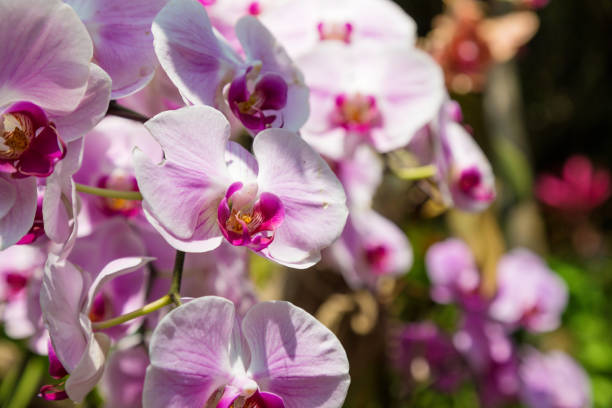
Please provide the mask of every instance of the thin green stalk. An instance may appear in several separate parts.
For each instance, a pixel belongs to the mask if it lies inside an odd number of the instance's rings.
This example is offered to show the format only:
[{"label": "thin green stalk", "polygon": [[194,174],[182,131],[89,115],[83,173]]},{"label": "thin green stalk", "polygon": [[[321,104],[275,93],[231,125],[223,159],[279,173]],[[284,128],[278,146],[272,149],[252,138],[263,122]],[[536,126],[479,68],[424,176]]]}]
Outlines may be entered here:
[{"label": "thin green stalk", "polygon": [[175,260],[172,279],[169,294],[176,306],[181,306],[180,295],[181,283],[185,257],[185,252],[177,250]]},{"label": "thin green stalk", "polygon": [[418,167],[404,168],[394,169],[394,171],[399,178],[406,180],[417,180],[426,179],[435,176],[437,172],[437,169],[435,165],[426,165],[424,166]]},{"label": "thin green stalk", "polygon": [[98,322],[92,323],[92,328],[95,330],[100,330],[109,328],[124,323],[128,321],[151,313],[173,303],[173,298],[169,295],[165,295],[164,297],[157,299],[157,300],[146,305],[141,308],[126,314],[110,319]]},{"label": "thin green stalk", "polygon": [[32,355],[29,359],[18,383],[11,401],[7,407],[10,408],[25,408],[29,406],[32,399],[38,392],[41,378],[44,374],[46,367],[46,362],[44,358]]},{"label": "thin green stalk", "polygon": [[81,184],[75,183],[77,191],[88,194],[95,195],[107,198],[120,199],[130,200],[134,200],[138,201],[143,200],[142,194],[137,191],[128,191],[114,190],[94,187]]}]

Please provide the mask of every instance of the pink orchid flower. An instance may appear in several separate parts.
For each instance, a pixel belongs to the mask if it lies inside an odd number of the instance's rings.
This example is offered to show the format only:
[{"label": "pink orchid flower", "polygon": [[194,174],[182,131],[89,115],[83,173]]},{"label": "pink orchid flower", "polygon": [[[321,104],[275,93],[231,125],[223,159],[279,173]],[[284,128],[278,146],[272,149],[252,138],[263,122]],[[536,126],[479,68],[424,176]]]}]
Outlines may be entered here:
[{"label": "pink orchid flower", "polygon": [[229,123],[219,111],[205,106],[194,106],[159,114],[145,124],[147,128],[163,148],[165,160],[158,166],[137,149],[133,155],[139,188],[144,198],[143,207],[147,218],[173,247],[188,252],[205,252],[217,248],[224,238],[232,244],[247,247],[268,258],[282,264],[298,268],[306,268],[319,261],[321,249],[331,244],[340,234],[347,218],[346,198],[340,182],[319,155],[294,133],[280,129],[269,129],[258,133],[253,145],[254,156],[236,143],[228,142],[230,131]]},{"label": "pink orchid flower", "polygon": [[265,25],[294,58],[306,54],[322,41],[337,41],[347,44],[363,41],[392,42],[407,44],[414,44],[416,37],[416,24],[398,5],[389,0],[311,0],[307,1],[297,0],[245,0],[221,1],[199,0],[205,5],[213,25],[232,45],[238,44],[233,28],[239,18],[246,15],[255,16]]},{"label": "pink orchid flower", "polygon": [[281,128],[297,131],[308,118],[308,89],[303,82],[302,75],[270,33],[255,17],[247,16],[238,21],[235,30],[245,52],[245,59],[239,56],[226,42],[215,35],[206,11],[196,0],[171,0],[156,17],[153,28],[155,50],[161,65],[186,100],[192,104],[210,105],[232,113],[250,132],[255,133],[269,127]]},{"label": "pink orchid flower", "polygon": [[58,164],[65,159],[70,142],[75,142],[100,120],[106,111],[110,95],[110,79],[102,69],[90,63],[93,53],[92,43],[87,31],[73,10],[58,0],[7,0],[0,3],[0,15],[4,16],[0,34],[4,45],[0,49],[0,58],[3,62],[0,71],[0,193],[0,250],[19,241],[33,225],[37,204],[37,179],[47,178],[47,189],[56,183],[50,177]]},{"label": "pink orchid flower", "polygon": [[311,115],[301,131],[304,138],[323,155],[335,160],[352,155],[356,147],[361,144],[369,144],[381,153],[406,146],[419,129],[435,117],[444,98],[445,92],[441,70],[427,54],[409,45],[359,43],[348,46],[337,42],[324,42],[296,61],[305,74],[307,84],[310,88]]},{"label": "pink orchid flower", "polygon": [[113,351],[108,360],[99,388],[105,400],[105,407],[114,408],[138,408],[142,407],[142,395],[146,371],[147,368],[150,363],[147,351],[145,347],[139,345],[131,348],[117,350]]},{"label": "pink orchid flower", "polygon": [[124,258],[113,261],[106,265],[93,280],[91,276],[67,261],[61,260],[51,255],[45,269],[40,297],[41,306],[45,323],[48,329],[54,351],[61,365],[70,375],[65,384],[65,391],[68,397],[74,401],[80,402],[102,377],[106,356],[110,346],[110,338],[104,333],[93,333],[91,316],[97,314],[96,298],[104,284],[117,277],[142,268],[149,259],[143,258]]},{"label": "pink orchid flower", "polygon": [[237,319],[233,303],[219,297],[204,297],[193,300],[169,313],[160,323],[152,337],[150,345],[151,364],[147,371],[143,396],[143,405],[149,408],[186,408],[195,407],[227,408],[236,406],[270,408],[341,408],[350,381],[346,353],[333,333],[305,311],[287,302],[264,302],[253,306],[241,320]]},{"label": "pink orchid flower", "polygon": [[521,391],[521,400],[530,407],[539,408],[559,407],[568,408],[584,408],[592,406],[592,394],[590,382],[586,372],[573,358],[561,351],[554,350],[545,354],[531,348],[525,355],[520,365]]},{"label": "pink orchid flower", "polygon": [[568,290],[564,281],[548,267],[542,259],[527,249],[517,249],[503,256],[498,264],[497,271],[498,292],[490,306],[490,315],[495,319],[511,327],[522,326],[532,332],[544,332],[556,329],[560,323],[560,318],[567,304],[568,298]]},{"label": "pink orchid flower", "polygon": [[63,0],[74,9],[87,29],[94,46],[93,60],[112,78],[112,91],[111,98],[115,99],[129,95],[144,87],[152,78],[158,63],[153,48],[153,37],[151,31],[151,25],[154,18],[168,0],[131,0],[127,3],[123,0]]}]

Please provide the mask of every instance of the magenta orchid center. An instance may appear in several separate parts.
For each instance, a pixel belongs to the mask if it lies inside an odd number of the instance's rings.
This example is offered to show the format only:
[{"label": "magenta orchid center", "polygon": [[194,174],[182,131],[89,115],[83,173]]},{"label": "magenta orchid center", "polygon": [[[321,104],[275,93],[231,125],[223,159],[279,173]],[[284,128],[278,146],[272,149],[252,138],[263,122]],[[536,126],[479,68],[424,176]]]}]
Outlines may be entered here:
[{"label": "magenta orchid center", "polygon": [[227,393],[232,387],[227,387],[223,396],[217,404],[215,408],[284,408],[285,406],[282,398],[273,393],[256,390],[247,392],[247,396],[242,393],[236,395],[231,392]]},{"label": "magenta orchid center", "polygon": [[256,1],[250,3],[247,9],[248,14],[255,16],[257,16],[261,14],[262,12],[262,8],[260,2]]},{"label": "magenta orchid center", "polygon": [[37,106],[27,102],[20,102],[13,105],[0,115],[0,171],[11,174],[17,178],[33,176],[40,177],[47,177],[53,172],[55,164],[65,157],[66,151],[66,146],[60,138],[54,125],[48,119],[44,111]]},{"label": "magenta orchid center", "polygon": [[458,179],[458,187],[461,192],[476,200],[487,201],[492,200],[493,192],[485,189],[482,182],[482,174],[476,167],[473,167],[462,170]]},{"label": "magenta orchid center", "polygon": [[284,217],[284,209],[280,200],[276,195],[264,192],[258,195],[257,184],[253,183],[243,186],[242,182],[235,182],[229,187],[225,196],[218,208],[218,224],[223,235],[232,245],[248,247],[253,250],[259,251],[269,246],[274,238],[274,231],[282,224]]},{"label": "magenta orchid center", "polygon": [[[97,183],[100,188],[122,191],[138,191],[138,187],[136,178],[130,174],[120,169],[116,169],[108,175],[103,176]],[[102,211],[109,215],[122,215],[126,217],[132,217],[138,214],[141,208],[141,203],[137,200],[131,200],[120,198],[106,198],[100,197]]]},{"label": "magenta orchid center", "polygon": [[368,264],[372,270],[376,274],[384,274],[387,265],[389,254],[389,249],[384,245],[373,245],[365,248],[365,257]]},{"label": "magenta orchid center", "polygon": [[370,95],[364,95],[357,93],[350,96],[345,94],[341,94],[336,97],[335,104],[335,108],[331,115],[332,124],[343,127],[349,131],[366,133],[375,127],[380,127],[382,123],[382,116],[377,106],[375,97]]},{"label": "magenta orchid center", "polygon": [[97,322],[105,320],[112,316],[112,307],[108,299],[103,293],[98,293],[93,301],[91,308],[89,312],[89,317],[92,322]]},{"label": "magenta orchid center", "polygon": [[257,132],[270,127],[279,127],[283,124],[280,112],[287,104],[288,85],[281,76],[271,73],[260,75],[261,64],[257,63],[247,69],[245,73],[232,81],[228,93],[228,102],[232,111],[247,129]]},{"label": "magenta orchid center", "polygon": [[319,22],[317,25],[317,30],[319,34],[319,38],[321,41],[330,40],[334,40],[341,41],[347,44],[351,44],[351,35],[353,31],[353,26],[350,22],[341,23]]},{"label": "magenta orchid center", "polygon": [[5,286],[7,287],[6,299],[1,299],[5,301],[10,301],[14,299],[20,295],[23,291],[27,285],[28,281],[27,276],[21,273],[17,272],[9,272],[4,275]]}]

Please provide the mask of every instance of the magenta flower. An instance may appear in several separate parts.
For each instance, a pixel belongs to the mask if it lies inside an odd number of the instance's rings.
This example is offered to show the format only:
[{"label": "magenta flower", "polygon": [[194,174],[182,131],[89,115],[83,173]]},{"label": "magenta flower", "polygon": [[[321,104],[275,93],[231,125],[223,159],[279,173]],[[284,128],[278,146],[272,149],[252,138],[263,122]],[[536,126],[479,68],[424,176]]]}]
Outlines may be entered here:
[{"label": "magenta flower", "polygon": [[568,298],[567,287],[564,281],[550,269],[540,257],[525,249],[516,249],[503,257],[498,263],[497,272],[498,293],[490,305],[490,315],[499,321],[512,326],[524,326],[528,331],[541,332],[555,330],[560,325],[560,317],[566,306]]},{"label": "magenta flower", "polygon": [[[93,53],[92,44],[87,31],[72,9],[58,0],[6,0],[0,6],[0,12],[4,22],[0,31],[0,37],[6,45],[0,49],[0,58],[3,62],[0,72],[0,192],[0,248],[5,248],[19,241],[32,228],[37,204],[36,179],[49,177],[66,155],[67,145],[83,136],[105,114],[110,95],[110,79],[100,68],[90,63]],[[47,180],[48,185],[55,182]]]},{"label": "magenta flower", "polygon": [[70,375],[65,384],[65,391],[70,399],[80,402],[102,377],[106,355],[110,346],[110,340],[105,333],[93,333],[91,315],[96,316],[98,311],[96,297],[103,285],[114,278],[142,268],[147,259],[141,258],[124,258],[116,260],[106,265],[92,281],[92,277],[67,261],[55,262],[52,256],[45,269],[40,297],[44,320],[49,332],[54,351],[63,367]]},{"label": "magenta flower", "polygon": [[240,322],[236,317],[233,304],[229,301],[218,297],[204,297],[192,301],[172,311],[162,320],[152,336],[150,347],[151,364],[147,371],[143,396],[143,405],[149,408],[163,407],[173,408],[206,407],[227,408],[237,406],[271,408],[337,408],[342,406],[350,380],[346,353],[337,338],[319,322],[303,310],[286,302],[265,302],[254,305]]},{"label": "magenta flower", "polygon": [[204,106],[194,106],[159,114],[145,124],[162,147],[165,159],[160,165],[155,165],[138,149],[134,155],[136,175],[144,200],[144,209],[146,217],[173,247],[189,252],[205,252],[217,248],[224,238],[232,244],[247,247],[262,255],[282,264],[298,268],[305,268],[319,261],[321,249],[329,245],[340,235],[347,216],[346,199],[342,186],[322,158],[294,133],[279,129],[268,129],[258,134],[253,145],[254,156],[236,143],[228,142],[230,130],[228,122],[218,110]]},{"label": "magenta flower", "polygon": [[[254,133],[270,127],[281,128],[298,131],[308,117],[308,90],[303,82],[302,75],[266,28],[255,18],[248,16],[238,20],[235,30],[244,50],[245,60],[241,57],[224,41],[215,35],[205,9],[196,0],[171,0],[156,17],[153,27],[156,53],[163,68],[186,100],[192,104],[210,105],[233,113],[250,132]],[[230,87],[224,93],[224,88],[228,83]]]},{"label": "magenta flower", "polygon": [[105,70],[112,79],[112,99],[120,98],[135,92],[144,87],[152,78],[158,63],[153,47],[153,37],[151,31],[151,25],[154,18],[168,0],[131,0],[127,3],[122,0],[63,0],[74,9],[86,27],[93,42],[94,50],[93,56],[95,63]]},{"label": "magenta flower", "polygon": [[480,275],[470,248],[463,241],[456,239],[448,239],[444,241],[436,243],[429,248],[426,255],[427,274],[432,284],[431,296],[434,301],[444,304],[459,301],[464,305],[473,303],[478,297],[477,293],[480,282]]},{"label": "magenta flower", "polygon": [[591,387],[587,375],[582,367],[568,355],[560,351],[553,351],[543,354],[531,348],[524,357],[520,367],[521,389],[521,400],[531,408],[551,408],[555,407],[572,408],[587,408],[592,406],[591,393]]},{"label": "magenta flower", "polygon": [[333,159],[350,156],[358,144],[371,144],[378,152],[385,152],[405,146],[419,129],[435,117],[443,100],[445,92],[441,70],[427,54],[409,45],[399,46],[365,43],[360,43],[349,46],[336,42],[320,43],[312,52],[301,57],[297,62],[305,74],[310,91],[311,116],[302,129],[303,137],[321,153]]},{"label": "magenta flower", "polygon": [[588,212],[606,201],[612,193],[610,172],[605,169],[594,169],[590,160],[584,156],[576,155],[569,158],[565,163],[560,178],[550,174],[540,175],[536,185],[535,192],[538,199],[549,206],[568,211]]},{"label": "magenta flower", "polygon": [[371,209],[354,209],[350,214],[341,237],[330,247],[327,253],[344,277],[348,285],[354,288],[365,286],[374,289],[381,277],[399,276],[407,273],[412,265],[413,259],[412,248],[403,231],[392,222]]}]

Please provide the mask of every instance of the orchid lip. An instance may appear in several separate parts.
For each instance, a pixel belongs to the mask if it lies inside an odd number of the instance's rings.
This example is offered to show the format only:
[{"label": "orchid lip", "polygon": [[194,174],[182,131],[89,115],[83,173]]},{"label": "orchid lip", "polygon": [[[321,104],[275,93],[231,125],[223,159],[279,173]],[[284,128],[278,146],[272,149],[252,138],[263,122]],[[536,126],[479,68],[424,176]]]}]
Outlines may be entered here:
[{"label": "orchid lip", "polygon": [[241,246],[246,246],[255,251],[260,251],[270,245],[274,239],[274,232],[282,223],[284,219],[284,209],[280,200],[276,195],[264,192],[256,198],[257,192],[239,182],[235,182],[229,187],[225,196],[218,208],[218,224],[223,235],[232,245]]},{"label": "orchid lip", "polygon": [[340,94],[336,96],[335,103],[335,108],[330,116],[330,120],[333,125],[342,127],[349,131],[361,133],[367,133],[373,128],[382,126],[382,115],[377,105],[375,96],[357,93],[352,95]]},{"label": "orchid lip", "polygon": [[347,44],[350,44],[352,39],[353,26],[350,22],[342,23],[333,23],[319,22],[317,25],[317,29],[320,41],[332,40],[336,40],[341,41]]},{"label": "orchid lip", "polygon": [[23,178],[31,176],[40,177],[47,177],[53,173],[56,164],[66,156],[66,146],[60,137],[54,124],[48,120],[46,113],[38,106],[28,102],[20,102],[12,105],[0,115],[0,171],[11,173],[14,178]]},{"label": "orchid lip", "polygon": [[269,73],[260,76],[261,64],[255,64],[247,69],[244,74],[236,78],[231,82],[228,94],[228,102],[232,111],[240,120],[247,129],[254,131],[260,131],[272,126],[282,120],[280,112],[287,104],[288,86],[285,80],[279,74]]}]

